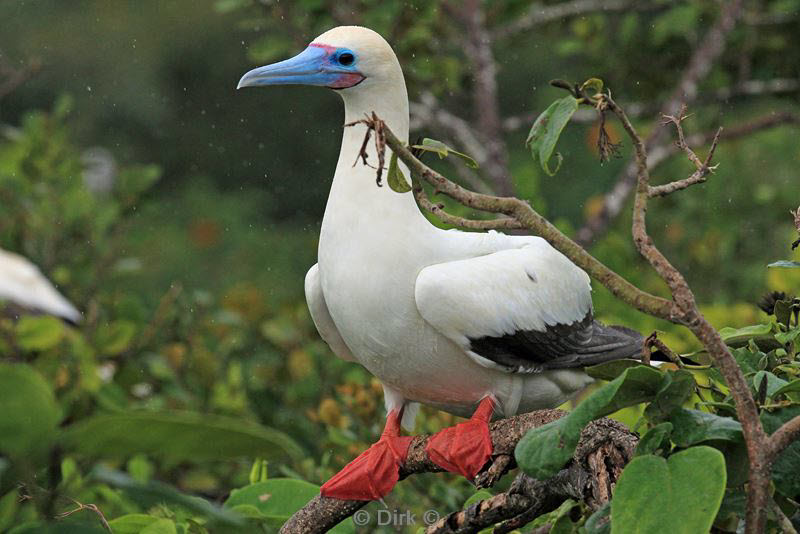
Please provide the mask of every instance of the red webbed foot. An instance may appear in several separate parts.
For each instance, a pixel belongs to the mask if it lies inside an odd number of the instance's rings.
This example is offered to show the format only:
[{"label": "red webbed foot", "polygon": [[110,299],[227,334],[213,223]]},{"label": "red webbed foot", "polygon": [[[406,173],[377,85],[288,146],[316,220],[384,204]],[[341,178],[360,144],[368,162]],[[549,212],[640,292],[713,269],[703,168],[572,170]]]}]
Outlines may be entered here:
[{"label": "red webbed foot", "polygon": [[389,493],[399,480],[399,470],[405,460],[412,438],[411,436],[400,436],[400,416],[398,411],[393,411],[388,415],[385,428],[379,440],[336,474],[321,487],[321,494],[326,497],[350,500],[363,500],[368,501],[381,499]]},{"label": "red webbed foot", "polygon": [[493,402],[490,397],[486,397],[481,402],[470,420],[442,430],[430,438],[426,450],[432,461],[449,472],[459,473],[468,479],[473,480],[490,458],[492,451],[492,446],[488,424],[494,411]]}]

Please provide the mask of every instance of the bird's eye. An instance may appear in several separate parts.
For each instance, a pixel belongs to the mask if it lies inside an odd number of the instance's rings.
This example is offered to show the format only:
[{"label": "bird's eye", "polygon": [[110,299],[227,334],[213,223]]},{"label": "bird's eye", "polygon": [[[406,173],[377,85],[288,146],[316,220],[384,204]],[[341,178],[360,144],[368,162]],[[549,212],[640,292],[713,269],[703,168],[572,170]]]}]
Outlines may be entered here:
[{"label": "bird's eye", "polygon": [[341,65],[345,66],[349,66],[353,64],[355,60],[355,58],[353,54],[349,52],[343,52],[338,57],[338,61]]}]

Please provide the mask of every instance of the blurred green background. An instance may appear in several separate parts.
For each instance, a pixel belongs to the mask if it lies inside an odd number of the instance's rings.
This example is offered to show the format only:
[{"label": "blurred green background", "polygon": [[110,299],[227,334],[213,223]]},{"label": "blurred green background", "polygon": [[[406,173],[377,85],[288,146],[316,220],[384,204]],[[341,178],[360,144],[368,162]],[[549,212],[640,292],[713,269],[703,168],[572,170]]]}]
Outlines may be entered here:
[{"label": "blurred green background", "polygon": [[[31,72],[30,78],[0,98],[0,246],[29,257],[84,314],[86,320],[75,328],[44,319],[0,319],[0,360],[28,366],[52,393],[53,433],[70,430],[43,454],[10,453],[0,439],[0,530],[37,531],[48,517],[76,508],[75,501],[97,504],[109,519],[140,514],[183,531],[246,529],[220,512],[194,509],[179,498],[187,492],[221,505],[233,489],[264,478],[255,456],[269,456],[269,475],[321,483],[380,434],[382,420],[380,385],[358,366],[337,360],[318,338],[305,309],[302,279],[315,260],[318,229],[338,152],[343,113],[338,95],[322,88],[285,87],[235,92],[238,77],[254,66],[294,55],[323,30],[344,22],[368,25],[385,35],[399,53],[413,101],[430,92],[445,107],[471,120],[472,67],[461,43],[461,22],[441,2],[190,0],[120,2],[3,0],[0,6],[0,73]],[[558,146],[566,161],[554,179],[535,166],[523,142],[533,118],[563,93],[547,85],[548,79],[601,77],[619,102],[649,109],[636,122],[645,134],[655,127],[656,110],[672,91],[692,52],[718,16],[719,4],[710,0],[633,2],[626,9],[561,17],[494,42],[500,110],[504,116],[527,116],[521,127],[504,131],[516,192],[567,232],[574,232],[597,208],[628,160],[630,144],[623,140],[622,157],[600,165],[595,151],[596,123],[569,124]],[[800,278],[790,270],[766,269],[769,261],[800,258],[787,247],[795,237],[788,211],[799,203],[797,125],[784,125],[720,144],[717,170],[704,185],[652,203],[649,222],[654,237],[695,288],[704,311],[716,326],[741,326],[767,320],[754,304],[766,290],[800,291]],[[687,133],[729,128],[775,113],[797,113],[800,52],[793,44],[800,26],[800,0],[752,1],[700,88]],[[103,415],[125,416],[134,409],[225,415],[283,433],[245,438],[241,446],[166,455],[157,448],[113,446],[133,436],[87,425]],[[601,260],[647,290],[664,293],[664,287],[632,250],[627,209],[590,248]],[[443,475],[405,481],[388,499],[390,508],[454,510],[471,494],[467,482]],[[600,319],[647,331],[665,329],[664,339],[679,352],[697,348],[685,332],[628,309],[595,283],[595,308]],[[504,0],[484,3],[488,27],[496,30],[527,16],[531,2]],[[688,176],[693,168],[679,155],[652,172],[656,184]],[[749,80],[796,82],[785,90],[743,95],[735,90]],[[82,510],[55,525],[101,528],[95,512]],[[434,431],[454,418],[431,410],[421,416],[417,431]],[[161,500],[136,497],[156,480],[170,485]],[[261,510],[253,525],[270,532],[277,520],[263,519],[275,510]],[[164,441],[177,433],[188,420],[164,424]],[[254,454],[264,442],[275,442],[275,454]],[[439,138],[441,133],[428,126],[411,134]],[[285,433],[301,453],[289,456]],[[87,175],[106,185],[89,190]],[[448,161],[435,165],[456,177]],[[136,421],[119,420],[134,435]]]}]

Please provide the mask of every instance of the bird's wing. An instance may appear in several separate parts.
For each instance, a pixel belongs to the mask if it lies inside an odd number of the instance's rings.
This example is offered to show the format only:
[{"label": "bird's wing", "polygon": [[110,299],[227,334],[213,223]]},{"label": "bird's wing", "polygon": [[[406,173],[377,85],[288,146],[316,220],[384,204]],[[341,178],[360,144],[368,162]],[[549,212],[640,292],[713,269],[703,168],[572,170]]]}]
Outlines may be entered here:
[{"label": "bird's wing", "polygon": [[543,240],[534,240],[519,248],[508,249],[476,257],[428,266],[421,271],[416,280],[415,295],[417,307],[424,319],[444,335],[461,346],[469,356],[483,366],[518,373],[530,373],[550,369],[577,367],[632,356],[641,348],[641,337],[636,332],[617,327],[606,327],[593,319],[589,276]]},{"label": "bird's wing", "polygon": [[20,255],[6,251],[0,249],[0,300],[8,301],[25,308],[42,312],[60,317],[74,323],[80,322],[81,313],[63,296],[56,289],[34,264]]},{"label": "bird's wing", "polygon": [[347,361],[356,361],[350,350],[342,338],[329,312],[320,283],[318,264],[315,264],[308,272],[305,279],[305,291],[307,303],[311,316],[319,333],[322,338],[336,355]]}]

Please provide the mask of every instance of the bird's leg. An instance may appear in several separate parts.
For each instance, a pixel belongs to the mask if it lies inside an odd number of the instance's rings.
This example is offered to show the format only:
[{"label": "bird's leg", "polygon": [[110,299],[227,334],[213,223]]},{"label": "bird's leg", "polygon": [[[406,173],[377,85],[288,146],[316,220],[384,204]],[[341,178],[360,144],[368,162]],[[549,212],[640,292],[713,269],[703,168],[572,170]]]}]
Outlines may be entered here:
[{"label": "bird's leg", "polygon": [[494,408],[494,402],[491,397],[487,396],[481,402],[471,418],[467,421],[442,430],[430,438],[426,450],[431,460],[438,465],[448,471],[461,474],[472,481],[491,457],[492,446],[488,423],[491,419]]},{"label": "bird's leg", "polygon": [[403,409],[391,411],[388,415],[384,430],[379,440],[336,474],[321,487],[321,494],[326,497],[351,500],[374,500],[381,499],[389,493],[399,480],[399,470],[406,457],[412,438],[411,436],[400,436],[400,422]]}]

